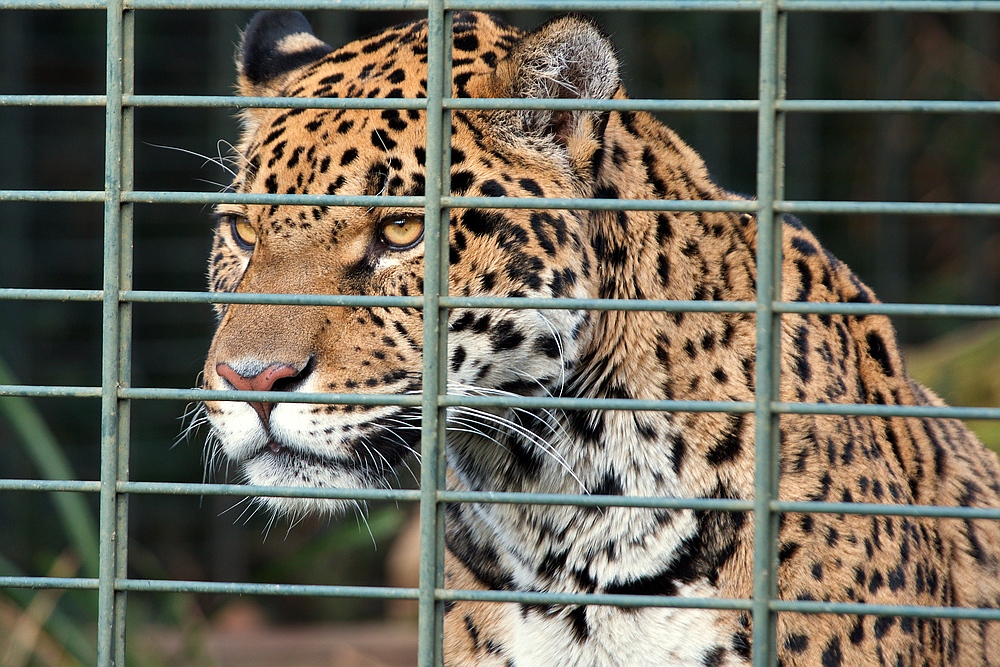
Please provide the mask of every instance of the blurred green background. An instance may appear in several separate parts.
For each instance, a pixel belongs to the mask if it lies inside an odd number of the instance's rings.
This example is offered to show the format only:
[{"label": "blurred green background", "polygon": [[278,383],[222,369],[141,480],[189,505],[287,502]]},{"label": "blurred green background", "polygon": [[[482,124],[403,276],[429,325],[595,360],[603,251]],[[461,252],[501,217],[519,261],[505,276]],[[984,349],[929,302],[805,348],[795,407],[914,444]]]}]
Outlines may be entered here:
[{"label": "blurred green background", "polygon": [[[130,576],[214,580],[365,584],[383,582],[384,559],[408,508],[373,505],[369,519],[371,533],[355,518],[269,527],[264,513],[245,512],[238,498],[133,496],[131,500]],[[900,114],[795,114],[788,119],[786,198],[793,199],[996,202],[1000,196],[1000,119],[996,115]],[[1000,14],[812,14],[794,13],[789,20],[789,98],[1000,100]],[[1000,302],[1000,219],[967,217],[824,215],[804,219],[830,250],[850,264],[886,301],[987,304]],[[757,92],[758,22],[754,13],[613,13],[597,15],[619,45],[627,88],[633,97],[753,99]],[[0,93],[95,94],[104,90],[105,14],[99,11],[0,11]],[[0,203],[0,287],[101,288],[101,204]],[[233,54],[249,11],[141,11],[136,13],[136,92],[148,94],[229,94],[233,89]],[[0,189],[102,189],[104,109],[0,107]],[[0,301],[0,356],[16,381],[32,384],[100,385],[100,304]],[[0,411],[0,477],[21,478],[71,474],[79,479],[97,479],[99,468],[99,402],[80,399],[3,399]],[[198,154],[216,157],[237,139],[237,122],[228,109],[137,109],[136,113],[136,189],[218,191],[228,183],[225,172]],[[87,521],[72,512],[96,515],[93,496],[4,492],[0,508],[0,573],[85,574],[94,559]],[[254,622],[285,623],[378,618],[385,612],[379,601],[270,598],[264,605],[217,596],[129,595],[130,633],[151,623],[183,627],[189,641],[174,658],[133,654],[136,664],[211,664],[198,644],[199,633],[251,609]],[[916,373],[957,405],[1000,405],[1000,328],[957,321],[909,318],[896,322]],[[94,636],[94,597],[81,593],[0,591],[0,661],[10,665],[87,663]],[[202,290],[212,222],[206,207],[174,205],[136,205],[135,280],[136,289]],[[135,304],[134,387],[193,387],[212,330],[212,310],[206,305]],[[184,403],[136,400],[133,404],[132,479],[150,481],[198,481],[203,478],[202,435],[182,439]],[[755,191],[756,118],[754,113],[665,114],[663,118],[703,155],[718,182],[735,192]],[[331,12],[310,13],[317,34],[335,45],[418,14]],[[50,623],[29,653],[9,653],[12,635],[25,631],[25,609]],[[503,14],[512,23],[531,28],[551,15],[527,11]],[[1000,428],[995,424],[974,424],[994,447],[1000,447]],[[228,471],[218,469],[207,478],[225,482]]]}]

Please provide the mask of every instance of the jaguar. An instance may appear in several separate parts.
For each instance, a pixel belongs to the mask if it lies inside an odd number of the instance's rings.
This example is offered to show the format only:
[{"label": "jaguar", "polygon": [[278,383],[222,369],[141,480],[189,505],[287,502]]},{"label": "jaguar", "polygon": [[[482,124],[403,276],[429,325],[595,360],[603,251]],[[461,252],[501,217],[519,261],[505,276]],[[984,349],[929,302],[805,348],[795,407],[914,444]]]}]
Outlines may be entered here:
[{"label": "jaguar", "polygon": [[[448,210],[448,291],[454,296],[745,302],[756,300],[758,223],[754,214],[722,211],[575,210],[473,207]],[[755,400],[755,318],[753,313],[460,307],[447,315],[447,390],[456,396],[522,396],[744,402]],[[446,506],[446,586],[457,589],[747,599],[752,595],[754,517],[750,513],[683,509],[456,503]],[[754,495],[754,415],[741,413],[452,407],[447,410],[447,486],[457,490],[744,499]],[[540,110],[508,108],[451,110],[448,183],[455,196],[740,202],[751,204],[713,182],[700,155],[649,113],[624,110]],[[790,512],[779,517],[776,589],[781,600],[988,608],[1000,607],[1000,522],[953,518]],[[424,293],[424,211],[419,205],[351,206],[222,203],[209,264],[209,285],[214,292],[417,296]],[[741,609],[451,602],[445,605],[444,662],[448,666],[641,665],[747,666],[754,651],[751,616]],[[206,389],[406,395],[421,392],[424,313],[418,308],[373,306],[230,305],[217,306],[218,322],[203,371]],[[1000,506],[1000,464],[956,419],[784,413],[780,416],[780,499],[986,508]],[[425,196],[429,160],[424,109],[263,108],[244,109],[233,192],[261,195]],[[384,487],[419,446],[420,409],[396,405],[329,405],[277,400],[205,402],[214,448],[259,486]],[[428,96],[428,23],[413,21],[335,49],[317,38],[302,13],[265,10],[250,20],[237,56],[239,95],[260,97],[420,99]],[[483,13],[455,13],[452,28],[452,98],[626,100],[616,52],[610,37],[588,17],[564,14],[526,32]],[[940,407],[941,399],[908,377],[892,325],[883,315],[785,313],[781,318],[780,401]],[[785,666],[1000,666],[1000,623],[947,618],[778,612],[775,651]],[[794,218],[781,221],[781,301],[833,304],[876,303],[873,292]],[[264,501],[278,514],[338,513],[351,501],[273,498]]]}]

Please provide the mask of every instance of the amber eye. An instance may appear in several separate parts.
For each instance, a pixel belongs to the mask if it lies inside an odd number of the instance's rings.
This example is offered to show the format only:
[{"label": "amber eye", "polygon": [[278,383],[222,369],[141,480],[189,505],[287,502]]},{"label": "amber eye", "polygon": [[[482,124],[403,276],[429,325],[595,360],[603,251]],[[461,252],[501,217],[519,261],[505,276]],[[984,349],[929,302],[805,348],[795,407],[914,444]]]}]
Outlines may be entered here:
[{"label": "amber eye", "polygon": [[423,238],[424,220],[419,216],[403,216],[383,221],[381,229],[381,235],[384,242],[394,250],[405,250],[414,247]]},{"label": "amber eye", "polygon": [[231,232],[238,245],[247,250],[252,250],[257,241],[257,234],[255,230],[243,216],[234,215],[230,217]]}]

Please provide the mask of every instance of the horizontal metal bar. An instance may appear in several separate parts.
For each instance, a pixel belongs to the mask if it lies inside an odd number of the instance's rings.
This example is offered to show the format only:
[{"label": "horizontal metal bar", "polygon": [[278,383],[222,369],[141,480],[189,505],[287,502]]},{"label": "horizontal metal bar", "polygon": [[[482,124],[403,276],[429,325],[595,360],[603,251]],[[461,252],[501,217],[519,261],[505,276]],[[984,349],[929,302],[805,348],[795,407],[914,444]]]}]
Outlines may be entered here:
[{"label": "horizontal metal bar", "polygon": [[[121,301],[141,303],[194,303],[225,304],[260,304],[283,305],[397,308],[423,308],[423,297],[371,296],[319,294],[280,294],[168,291],[130,291],[121,292]],[[4,296],[0,290],[0,300]]]},{"label": "horizontal metal bar", "polygon": [[[442,197],[442,205],[451,208],[600,210],[605,211],[694,211],[757,212],[758,204],[751,200],[638,200],[616,199],[484,197],[450,197]],[[135,204],[216,204],[328,206],[376,207],[424,207],[424,197],[404,196],[362,196],[199,192],[133,191],[122,193],[122,201]],[[1000,204],[989,203],[843,201],[788,201],[775,201],[775,210],[780,212],[822,214],[1000,216]],[[29,190],[0,190],[0,201],[51,202],[98,202],[104,199],[103,191]]]},{"label": "horizontal metal bar", "polygon": [[104,0],[0,0],[0,10],[87,10],[106,9],[108,3]]},{"label": "horizontal metal bar", "polygon": [[863,303],[829,303],[807,302],[775,302],[774,309],[779,312],[786,313],[811,314],[880,315],[893,316],[946,317],[980,319],[991,319],[1000,318],[1000,306],[936,304]]},{"label": "horizontal metal bar", "polygon": [[419,490],[393,489],[305,487],[262,486],[231,484],[183,483],[126,481],[118,483],[116,488],[121,493],[160,495],[232,496],[253,497],[277,497],[331,499],[343,499],[401,501],[419,501]]},{"label": "horizontal metal bar", "polygon": [[[645,411],[744,413],[753,412],[754,404],[750,402],[657,400],[527,396],[472,396],[442,395],[437,404],[446,407],[491,407],[572,410],[622,410]],[[119,389],[118,395],[121,399],[251,402],[272,402],[329,404],[418,406],[421,400],[419,395],[318,393],[278,392],[131,387]],[[829,404],[773,402],[773,411],[788,414],[854,415],[863,416],[1000,420],[1000,408],[984,407],[871,405],[867,404]],[[0,385],[0,396],[100,398],[100,387],[28,385]]]},{"label": "horizontal metal bar", "polygon": [[1000,620],[1000,608],[980,608],[929,606],[872,604],[858,603],[772,600],[769,605],[772,610],[780,612],[850,615],[865,615],[916,618],[940,618],[982,620]]},{"label": "horizontal metal bar", "polygon": [[607,311],[698,312],[725,313],[754,312],[756,304],[752,302],[734,301],[682,301],[619,299],[524,298],[474,297],[455,297],[440,297],[440,306],[447,308],[479,308],[530,309],[548,310],[555,309]]},{"label": "horizontal metal bar", "polygon": [[33,106],[80,107],[105,107],[107,98],[103,95],[73,95],[51,94],[6,94],[0,96],[0,107],[9,106],[22,106],[29,107]]},{"label": "horizontal metal bar", "polygon": [[515,10],[582,11],[591,12],[612,11],[692,11],[758,11],[762,5],[758,0],[445,0],[444,5],[447,10],[473,10],[492,11]]},{"label": "horizontal metal bar", "polygon": [[104,202],[105,195],[103,191],[81,191],[59,190],[0,190],[0,202],[8,201],[25,202],[56,202],[83,203]]},{"label": "horizontal metal bar", "polygon": [[[448,308],[486,308],[554,310],[558,309],[606,311],[697,312],[723,313],[755,311],[755,302],[725,301],[672,301],[603,299],[463,297],[441,297],[441,306]],[[235,293],[179,291],[131,290],[119,293],[123,302],[150,303],[255,304],[318,306],[405,308],[421,309],[424,305],[421,297],[368,296],[350,295]],[[1000,319],[1000,306],[948,304],[774,302],[774,310],[784,313],[812,314],[873,315],[983,319]],[[102,290],[0,288],[0,300],[75,301],[98,302],[103,298]]]},{"label": "horizontal metal bar", "polygon": [[0,491],[28,491],[51,492],[100,492],[100,481],[32,479],[0,479]]},{"label": "horizontal metal bar", "polygon": [[539,396],[473,396],[441,395],[437,404],[448,407],[466,406],[471,407],[491,407],[568,410],[617,410],[640,411],[698,412],[752,413],[755,405],[751,402],[725,401],[642,400],[637,399],[583,398]]},{"label": "horizontal metal bar", "polygon": [[[426,10],[427,0],[126,0],[124,9],[166,9],[189,10],[221,9],[382,10]],[[960,12],[1000,12],[1000,3],[995,0],[779,0],[779,11],[798,12],[930,12],[937,13]],[[446,0],[445,9],[497,11],[521,9],[560,11],[609,11],[608,0]],[[614,11],[760,11],[760,0],[614,0]],[[0,10],[22,9],[39,10],[102,10],[107,8],[106,0],[0,0]]]},{"label": "horizontal metal bar", "polygon": [[16,396],[42,398],[101,398],[101,387],[73,386],[33,385],[0,385],[0,396]]},{"label": "horizontal metal bar", "polygon": [[775,106],[778,111],[797,113],[843,113],[847,112],[884,113],[1000,113],[1000,102],[994,101],[925,100],[824,100],[797,99],[778,101]]},{"label": "horizontal metal bar", "polygon": [[[749,600],[718,598],[687,598],[668,596],[545,593],[516,591],[488,591],[448,589],[436,589],[435,596],[439,599],[454,601],[460,600],[548,605],[603,605],[625,607],[660,607],[746,610],[752,608]],[[878,605],[874,604],[771,600],[769,604],[773,611],[819,614],[864,615],[905,617],[1000,620],[1000,608],[985,609],[961,607],[941,607],[902,605]]]},{"label": "horizontal metal bar", "polygon": [[271,402],[327,404],[420,406],[420,399],[419,395],[318,393],[281,392],[156,388],[119,388],[118,398],[141,400],[223,401],[234,402]]},{"label": "horizontal metal bar", "polygon": [[774,512],[840,514],[886,516],[926,517],[1000,520],[1000,508],[962,507],[927,505],[907,505],[839,502],[797,501],[778,501],[771,501],[771,507]]},{"label": "horizontal metal bar", "polygon": [[427,10],[427,0],[125,0],[124,9],[158,9],[181,10],[231,9],[250,10],[279,9],[312,10],[350,10],[373,11]]},{"label": "horizontal metal bar", "polygon": [[963,203],[929,202],[833,201],[775,201],[775,210],[789,213],[838,214],[931,215],[983,216],[1000,216],[1000,203]]},{"label": "horizontal metal bar", "polygon": [[[316,585],[308,584],[273,584],[177,580],[115,579],[115,590],[138,592],[177,592],[240,595],[340,597],[364,599],[416,599],[419,590],[412,588]],[[543,593],[519,591],[494,591],[435,589],[435,599],[450,601],[460,600],[533,604],[576,605],[603,605],[625,607],[661,607],[745,610],[750,608],[750,600],[719,598],[685,598],[669,596]],[[769,607],[774,611],[798,613],[985,620],[1000,620],[1000,609],[953,607],[772,600]],[[56,577],[0,576],[0,588],[84,590],[97,588],[98,580],[93,578]]]},{"label": "horizontal metal bar", "polygon": [[271,204],[309,206],[397,207],[423,207],[425,203],[424,197],[408,196],[355,196],[329,195],[271,194],[223,193],[197,192],[134,191],[122,193],[122,201],[130,203],[151,204],[226,204],[267,205]]},{"label": "horizontal metal bar", "polygon": [[[778,11],[865,12],[911,11],[916,12],[991,12],[1000,11],[1000,3],[995,0],[778,0],[777,7]],[[517,9],[529,9],[559,11],[608,11],[611,6],[608,0],[445,0],[445,8],[451,9],[499,11]],[[613,11],[759,11],[763,4],[757,0],[613,0]]]},{"label": "horizontal metal bar", "polygon": [[759,103],[755,100],[713,99],[655,99],[641,98],[619,99],[586,99],[516,98],[449,98],[443,101],[443,106],[448,109],[483,110],[571,110],[616,111],[683,112],[755,112],[759,107]]},{"label": "horizontal metal bar", "polygon": [[[641,98],[602,100],[590,99],[491,98],[450,98],[443,101],[444,108],[473,110],[516,109],[675,112],[715,112],[734,113],[759,111],[759,101],[747,99],[655,99]],[[137,108],[220,108],[235,109],[258,108],[362,109],[426,109],[426,98],[316,98],[294,97],[254,97],[203,95],[125,95],[122,106]],[[949,100],[794,99],[777,101],[776,110],[791,113],[1000,113],[1000,102]],[[19,94],[0,95],[0,106],[103,107],[106,103],[105,95]]]},{"label": "horizontal metal bar", "polygon": [[[755,302],[727,301],[673,301],[605,299],[468,297],[441,297],[440,306],[448,308],[495,308],[510,309],[622,311],[733,313],[755,311]],[[347,307],[423,308],[422,297],[371,296],[316,294],[284,294],[135,290],[120,292],[120,299],[125,302],[145,303],[256,304]],[[774,302],[774,310],[783,313],[808,314],[874,315],[926,317],[946,317],[976,319],[1000,319],[1000,306],[948,304]],[[103,298],[102,290],[0,288],[0,300],[75,301],[98,302]]]},{"label": "horizontal metal bar", "polygon": [[703,211],[754,212],[758,210],[756,202],[749,200],[642,200],[616,199],[562,198],[506,197],[471,197],[450,196],[441,198],[442,206],[453,208],[538,209],[587,210],[612,211]]},{"label": "horizontal metal bar", "polygon": [[471,601],[494,602],[546,605],[594,605],[628,607],[657,607],[701,609],[748,610],[751,604],[749,600],[722,598],[692,598],[672,596],[578,593],[556,593],[524,591],[445,589],[435,589],[435,599],[450,601]]},{"label": "horizontal metal bar", "polygon": [[780,11],[796,12],[800,11],[815,12],[925,12],[929,13],[970,12],[1000,12],[1000,2],[993,0],[779,0],[777,4]]},{"label": "horizontal metal bar", "polygon": [[21,576],[0,576],[0,589],[9,588],[83,590],[90,589],[95,591],[98,587],[98,578],[64,577],[43,577]]},{"label": "horizontal metal bar", "polygon": [[176,592],[244,595],[294,596],[337,597],[381,599],[416,599],[418,589],[406,588],[326,585],[308,584],[279,584],[228,582],[213,582],[181,580],[115,579],[115,589],[133,592]]},{"label": "horizontal metal bar", "polygon": [[43,289],[21,288],[0,288],[0,301],[28,300],[37,301],[71,301],[100,302],[103,298],[103,290],[65,289]]},{"label": "horizontal metal bar", "polygon": [[588,507],[617,507],[683,509],[735,512],[751,511],[754,503],[750,500],[711,498],[684,498],[617,496],[581,494],[555,494],[533,493],[453,491],[439,491],[436,498],[441,502],[489,503],[548,505],[568,505]]},{"label": "horizontal metal bar", "polygon": [[924,406],[898,405],[846,404],[829,404],[773,402],[772,409],[776,412],[787,414],[834,415],[850,415],[887,417],[942,418],[986,420],[1000,420],[1000,408],[984,407]]},{"label": "horizontal metal bar", "polygon": [[124,107],[177,108],[230,108],[234,109],[257,108],[272,108],[295,109],[299,108],[324,109],[426,109],[426,98],[366,98],[294,97],[257,97],[198,95],[125,95],[123,101]]}]

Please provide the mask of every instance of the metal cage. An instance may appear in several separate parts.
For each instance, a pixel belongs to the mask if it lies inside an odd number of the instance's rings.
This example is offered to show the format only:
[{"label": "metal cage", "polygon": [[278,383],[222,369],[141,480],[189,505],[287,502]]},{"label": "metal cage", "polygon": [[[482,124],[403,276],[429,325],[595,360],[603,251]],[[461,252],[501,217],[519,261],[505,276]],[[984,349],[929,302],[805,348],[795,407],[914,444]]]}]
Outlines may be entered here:
[{"label": "metal cage", "polygon": [[[753,620],[753,665],[776,665],[775,616],[780,612],[959,618],[1000,621],[1000,609],[941,608],[777,600],[776,594],[777,520],[782,513],[801,512],[1000,520],[1000,508],[987,509],[824,502],[787,502],[777,500],[778,416],[785,413],[1000,419],[1000,408],[955,408],[785,403],[778,399],[779,322],[783,313],[875,314],[1000,319],[1000,307],[916,304],[826,304],[781,302],[781,213],[842,213],[1000,216],[1000,204],[793,201],[784,199],[784,144],[786,115],[803,112],[930,113],[998,114],[1000,102],[785,99],[787,17],[793,12],[1000,12],[998,0],[266,0],[0,0],[0,9],[107,10],[106,95],[0,95],[0,106],[88,106],[105,108],[105,166],[103,191],[2,190],[0,201],[43,202],[104,202],[103,284],[100,290],[0,289],[0,300],[100,301],[103,312],[101,386],[0,385],[0,396],[100,398],[101,416],[100,480],[42,480],[0,479],[0,490],[99,494],[99,577],[0,577],[0,588],[96,589],[99,602],[98,665],[125,665],[125,601],[128,591],[175,591],[259,595],[407,598],[419,600],[419,665],[440,665],[442,610],[446,601],[469,600],[547,604],[700,607],[749,611]],[[206,400],[267,401],[272,394],[134,387],[129,378],[133,303],[269,303],[337,306],[370,305],[421,308],[431,316],[424,318],[423,392],[419,397],[347,394],[281,394],[282,402],[418,405],[423,409],[421,490],[335,490],[130,481],[130,402],[152,400]],[[494,299],[449,296],[447,234],[442,232],[451,207],[693,211],[747,211],[759,219],[757,301],[745,302]],[[447,316],[450,307],[735,312],[756,314],[756,401],[743,403],[545,398],[458,397],[445,392]],[[525,101],[450,98],[450,26],[453,11],[467,9],[611,10],[620,11],[700,10],[759,14],[759,96],[753,100]],[[449,115],[452,109],[487,109],[495,107],[669,111],[756,112],[758,132],[755,201],[742,202],[660,201],[459,197],[449,195]],[[755,517],[753,591],[751,600],[447,590],[443,586],[443,502],[566,504],[570,505],[675,508],[752,513]],[[444,491],[444,409],[456,405],[548,408],[753,413],[756,422],[755,495],[753,500],[645,498],[611,496],[454,492]],[[152,203],[214,204],[219,202],[330,205],[418,205],[426,209],[425,294],[421,297],[390,297],[219,294],[134,290],[132,283],[133,206]],[[146,95],[134,93],[135,14],[150,9],[413,9],[425,11],[429,22],[428,99],[313,99]],[[139,107],[395,108],[427,111],[427,156],[426,197],[370,197],[212,194],[134,190],[133,183],[133,115]],[[132,494],[241,495],[400,500],[421,504],[420,588],[260,584],[137,579],[127,576],[128,503]]]}]

